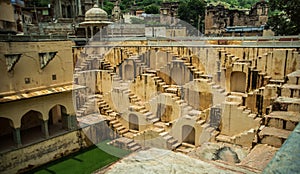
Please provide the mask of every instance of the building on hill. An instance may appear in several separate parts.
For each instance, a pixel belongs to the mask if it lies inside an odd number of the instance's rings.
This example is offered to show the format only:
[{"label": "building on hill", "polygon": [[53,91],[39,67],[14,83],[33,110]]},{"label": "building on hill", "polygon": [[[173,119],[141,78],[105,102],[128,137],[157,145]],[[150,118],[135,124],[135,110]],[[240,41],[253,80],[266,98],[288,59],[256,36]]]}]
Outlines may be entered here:
[{"label": "building on hill", "polygon": [[215,5],[211,4],[207,6],[205,16],[205,34],[208,35],[233,35],[231,36],[238,35],[262,35],[263,31],[263,26],[267,23],[268,19],[268,3],[265,1],[258,2],[249,10],[230,9],[221,4]]},{"label": "building on hill", "polygon": [[167,24],[171,25],[169,24],[175,24],[178,22],[174,19],[178,16],[178,12],[179,2],[163,2],[160,9],[160,13],[161,19],[160,18],[161,23]]},{"label": "building on hill", "polygon": [[119,5],[119,1],[118,0],[114,0],[111,2],[114,2],[114,7],[112,11],[112,21],[115,22],[123,22],[123,15],[121,9]]}]

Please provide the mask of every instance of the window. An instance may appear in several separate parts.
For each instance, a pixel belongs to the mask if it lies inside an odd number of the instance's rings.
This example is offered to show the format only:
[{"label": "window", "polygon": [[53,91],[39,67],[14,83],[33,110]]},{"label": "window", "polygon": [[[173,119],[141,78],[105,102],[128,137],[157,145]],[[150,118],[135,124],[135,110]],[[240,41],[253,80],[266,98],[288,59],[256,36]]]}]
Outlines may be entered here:
[{"label": "window", "polygon": [[25,83],[25,84],[29,84],[30,82],[30,78],[26,78],[24,79]]},{"label": "window", "polygon": [[56,80],[57,79],[56,74],[53,74],[52,76],[52,80]]}]

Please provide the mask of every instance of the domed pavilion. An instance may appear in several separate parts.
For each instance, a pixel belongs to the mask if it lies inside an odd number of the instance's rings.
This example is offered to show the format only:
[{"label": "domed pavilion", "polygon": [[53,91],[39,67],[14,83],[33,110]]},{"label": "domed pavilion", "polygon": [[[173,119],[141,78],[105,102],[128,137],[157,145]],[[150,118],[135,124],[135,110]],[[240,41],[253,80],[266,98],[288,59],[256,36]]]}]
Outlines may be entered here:
[{"label": "domed pavilion", "polygon": [[85,32],[86,38],[89,38],[90,35],[91,39],[95,33],[100,32],[100,37],[102,37],[103,28],[110,24],[113,23],[109,21],[107,12],[100,8],[99,8],[97,4],[94,5],[94,6],[85,13],[85,18],[84,22],[82,22],[78,25],[85,28]]}]

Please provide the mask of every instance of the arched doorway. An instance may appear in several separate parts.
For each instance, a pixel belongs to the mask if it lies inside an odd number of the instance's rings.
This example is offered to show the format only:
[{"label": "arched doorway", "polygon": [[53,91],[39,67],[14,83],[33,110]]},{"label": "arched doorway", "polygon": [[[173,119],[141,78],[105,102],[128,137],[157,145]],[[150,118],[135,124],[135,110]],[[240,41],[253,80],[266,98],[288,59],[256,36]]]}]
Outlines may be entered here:
[{"label": "arched doorway", "polygon": [[132,65],[128,64],[124,66],[124,70],[125,78],[124,80],[133,80],[134,78],[134,70]]},{"label": "arched doorway", "polygon": [[45,137],[42,131],[43,127],[42,115],[40,112],[32,110],[31,110],[22,116],[21,121],[21,138],[22,144],[28,144],[42,140]]},{"label": "arched doorway", "polygon": [[182,142],[188,143],[194,145],[195,145],[195,131],[194,127],[188,125],[184,125],[182,128]]},{"label": "arched doorway", "polygon": [[0,145],[0,151],[7,150],[5,149],[10,149],[15,147],[14,139],[13,138],[13,134],[12,121],[10,119],[2,117],[0,117],[0,140],[1,138]]},{"label": "arched doorway", "polygon": [[231,92],[239,92],[244,93],[245,91],[246,77],[246,73],[242,72],[232,72],[231,75],[230,81],[231,80],[230,84]]},{"label": "arched doorway", "polygon": [[134,114],[130,114],[129,117],[129,129],[139,131],[138,116]]},{"label": "arched doorway", "polygon": [[68,129],[68,117],[66,108],[62,105],[56,105],[52,107],[49,112],[49,118],[48,122],[49,128],[49,135],[51,136],[64,131]]}]

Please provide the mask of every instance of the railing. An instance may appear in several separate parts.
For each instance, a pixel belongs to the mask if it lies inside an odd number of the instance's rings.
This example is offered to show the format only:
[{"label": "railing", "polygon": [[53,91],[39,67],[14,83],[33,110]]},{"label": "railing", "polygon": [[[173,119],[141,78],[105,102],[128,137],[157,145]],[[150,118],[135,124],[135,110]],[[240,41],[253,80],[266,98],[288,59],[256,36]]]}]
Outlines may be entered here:
[{"label": "railing", "polygon": [[68,36],[66,35],[20,35],[4,34],[0,34],[0,41],[12,41],[21,42],[36,41],[53,40],[67,40],[68,38]]},{"label": "railing", "polygon": [[[152,46],[195,46],[193,47],[202,46],[224,46],[228,47],[232,46],[245,47],[283,47],[289,48],[293,47],[298,48],[300,47],[300,35],[296,36],[277,36],[263,37],[259,36],[249,37],[189,37],[191,36],[185,37],[169,37],[171,38],[163,37],[116,37],[112,38],[108,37],[103,38],[103,41],[110,42],[127,41],[148,40],[147,45]],[[67,35],[33,35],[35,34],[29,35],[20,35],[4,34],[0,34],[0,41],[11,41],[24,42],[33,41],[68,40],[81,40],[86,38],[80,38],[74,37]],[[236,41],[233,45],[233,41]]]}]

